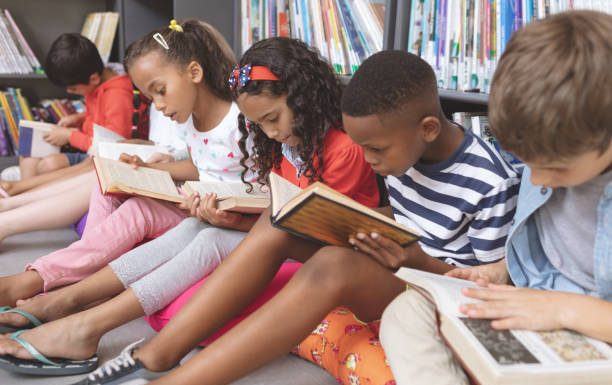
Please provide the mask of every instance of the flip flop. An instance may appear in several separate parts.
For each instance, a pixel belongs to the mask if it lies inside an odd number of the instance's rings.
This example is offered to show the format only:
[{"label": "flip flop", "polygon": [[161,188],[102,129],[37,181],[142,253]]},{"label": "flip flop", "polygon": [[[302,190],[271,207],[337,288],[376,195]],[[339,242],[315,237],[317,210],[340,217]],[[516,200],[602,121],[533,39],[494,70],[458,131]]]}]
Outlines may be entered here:
[{"label": "flip flop", "polygon": [[18,308],[14,308],[9,306],[2,306],[0,309],[0,314],[13,313],[19,314],[24,317],[30,321],[30,325],[26,326],[16,327],[0,325],[0,334],[11,333],[15,332],[15,331],[24,329],[28,329],[42,325],[42,321],[41,321],[36,317],[30,313],[24,310]]},{"label": "flip flop", "polygon": [[44,356],[28,342],[19,336],[26,330],[21,330],[11,334],[10,338],[24,347],[34,358],[33,360],[26,360],[7,355],[0,355],[0,368],[13,372],[26,374],[46,376],[60,376],[81,374],[89,372],[95,369],[98,365],[98,356],[96,355],[88,359],[84,360],[54,359],[53,361]]}]

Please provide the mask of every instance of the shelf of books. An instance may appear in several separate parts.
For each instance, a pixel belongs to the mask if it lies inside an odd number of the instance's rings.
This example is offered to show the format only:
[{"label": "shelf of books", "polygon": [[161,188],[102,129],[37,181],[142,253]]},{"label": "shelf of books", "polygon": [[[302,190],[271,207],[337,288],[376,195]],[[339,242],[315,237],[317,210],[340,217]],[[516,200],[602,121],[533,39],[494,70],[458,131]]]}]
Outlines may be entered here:
[{"label": "shelf of books", "polygon": [[370,55],[383,49],[383,37],[386,1],[350,0],[241,0],[241,48],[243,52],[255,42],[267,38],[276,36],[297,38],[318,49],[321,55],[331,63],[337,73],[343,75],[350,75],[355,72],[361,62]]},{"label": "shelf of books", "polygon": [[612,0],[586,0],[411,0],[409,16],[404,20],[408,23],[407,51],[422,56],[434,68],[440,88],[450,90],[441,92],[442,97],[476,103],[486,103],[486,96],[476,96],[474,92],[487,94],[490,90],[490,84],[497,62],[504,50],[513,32],[532,21],[572,9],[589,9],[612,13]]},{"label": "shelf of books", "polygon": [[0,74],[18,74],[23,75],[38,74],[42,73],[42,68],[39,62],[8,9],[0,9]]},{"label": "shelf of books", "polygon": [[80,100],[58,99],[44,99],[39,101],[37,105],[32,105],[19,88],[7,87],[5,91],[0,91],[0,156],[18,155],[19,141],[19,124],[20,120],[30,120],[56,123],[63,117],[70,114],[79,113],[84,111],[84,103]]}]

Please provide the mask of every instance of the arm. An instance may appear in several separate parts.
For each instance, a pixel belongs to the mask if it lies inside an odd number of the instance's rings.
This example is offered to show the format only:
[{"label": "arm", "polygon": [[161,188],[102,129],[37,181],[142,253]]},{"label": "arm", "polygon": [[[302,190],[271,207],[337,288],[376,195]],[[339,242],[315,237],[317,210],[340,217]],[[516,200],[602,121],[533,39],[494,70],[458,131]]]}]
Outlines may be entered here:
[{"label": "arm", "polygon": [[607,301],[585,295],[562,292],[548,291],[491,284],[485,289],[464,289],[463,294],[469,297],[479,299],[483,302],[461,306],[460,310],[471,318],[493,319],[492,327],[499,329],[554,330],[561,329],[567,329],[576,331],[589,336],[612,342],[612,325],[609,321],[612,317],[612,303]]},{"label": "arm", "polygon": [[[88,127],[82,126],[82,131],[73,131],[70,136],[69,143],[74,147],[86,152],[92,144],[92,138],[93,128],[88,125],[95,123],[99,124],[112,131],[126,138],[131,138],[133,104],[132,106],[132,91],[127,89],[112,88],[106,90],[103,95],[99,100],[100,105],[98,108],[105,113],[102,117],[96,117],[96,121],[89,120],[85,122]],[[96,106],[85,106],[89,109],[96,108]],[[88,111],[89,115],[94,112]]]}]

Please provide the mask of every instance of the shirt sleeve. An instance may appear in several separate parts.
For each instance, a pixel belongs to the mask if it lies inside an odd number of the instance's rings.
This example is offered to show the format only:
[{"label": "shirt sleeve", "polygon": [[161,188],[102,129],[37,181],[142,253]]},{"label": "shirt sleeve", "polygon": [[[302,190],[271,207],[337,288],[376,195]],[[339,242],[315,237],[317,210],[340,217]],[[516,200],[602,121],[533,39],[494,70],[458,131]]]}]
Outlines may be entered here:
[{"label": "shirt sleeve", "polygon": [[[99,102],[101,105],[97,108],[102,112],[100,117],[96,117],[97,121],[91,122],[101,125],[110,130],[113,131],[126,138],[131,138],[132,116],[133,110],[131,90],[120,88],[111,88],[104,91],[100,98]],[[87,151],[91,145],[93,128],[89,127],[82,127],[82,130],[73,132],[70,137],[70,144],[75,147],[83,151]],[[93,114],[93,111],[88,112]]]},{"label": "shirt sleeve", "polygon": [[482,263],[488,263],[497,261],[505,256],[505,245],[510,227],[515,213],[520,182],[517,177],[506,179],[501,183],[494,187],[482,198],[478,204],[478,208],[469,226],[467,234],[473,249],[475,257]]},{"label": "shirt sleeve", "polygon": [[353,143],[352,145],[336,152],[332,152],[325,160],[323,178],[325,183],[336,190],[369,207],[376,207],[379,203],[379,193],[374,172],[365,160],[361,147]]}]

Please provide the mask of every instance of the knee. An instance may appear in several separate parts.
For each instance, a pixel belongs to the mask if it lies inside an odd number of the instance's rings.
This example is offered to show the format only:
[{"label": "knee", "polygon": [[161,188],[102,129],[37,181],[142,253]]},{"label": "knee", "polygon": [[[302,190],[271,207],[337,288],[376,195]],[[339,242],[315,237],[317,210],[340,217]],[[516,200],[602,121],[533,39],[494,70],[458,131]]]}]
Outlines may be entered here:
[{"label": "knee", "polygon": [[423,319],[429,319],[433,314],[427,301],[423,296],[414,290],[407,290],[398,296],[386,307],[381,318],[380,340],[383,346],[387,345],[391,345],[395,343],[397,338],[397,330],[402,330],[407,331],[413,326],[423,323]]},{"label": "knee", "polygon": [[350,290],[351,282],[351,264],[354,260],[354,252],[348,248],[329,246],[321,249],[312,256],[296,274],[296,278],[307,285],[310,289],[316,288],[323,291],[329,296],[337,295],[341,296]]},{"label": "knee", "polygon": [[46,173],[55,170],[69,166],[68,165],[68,159],[64,156],[49,156],[40,160],[36,166],[37,174]]}]

